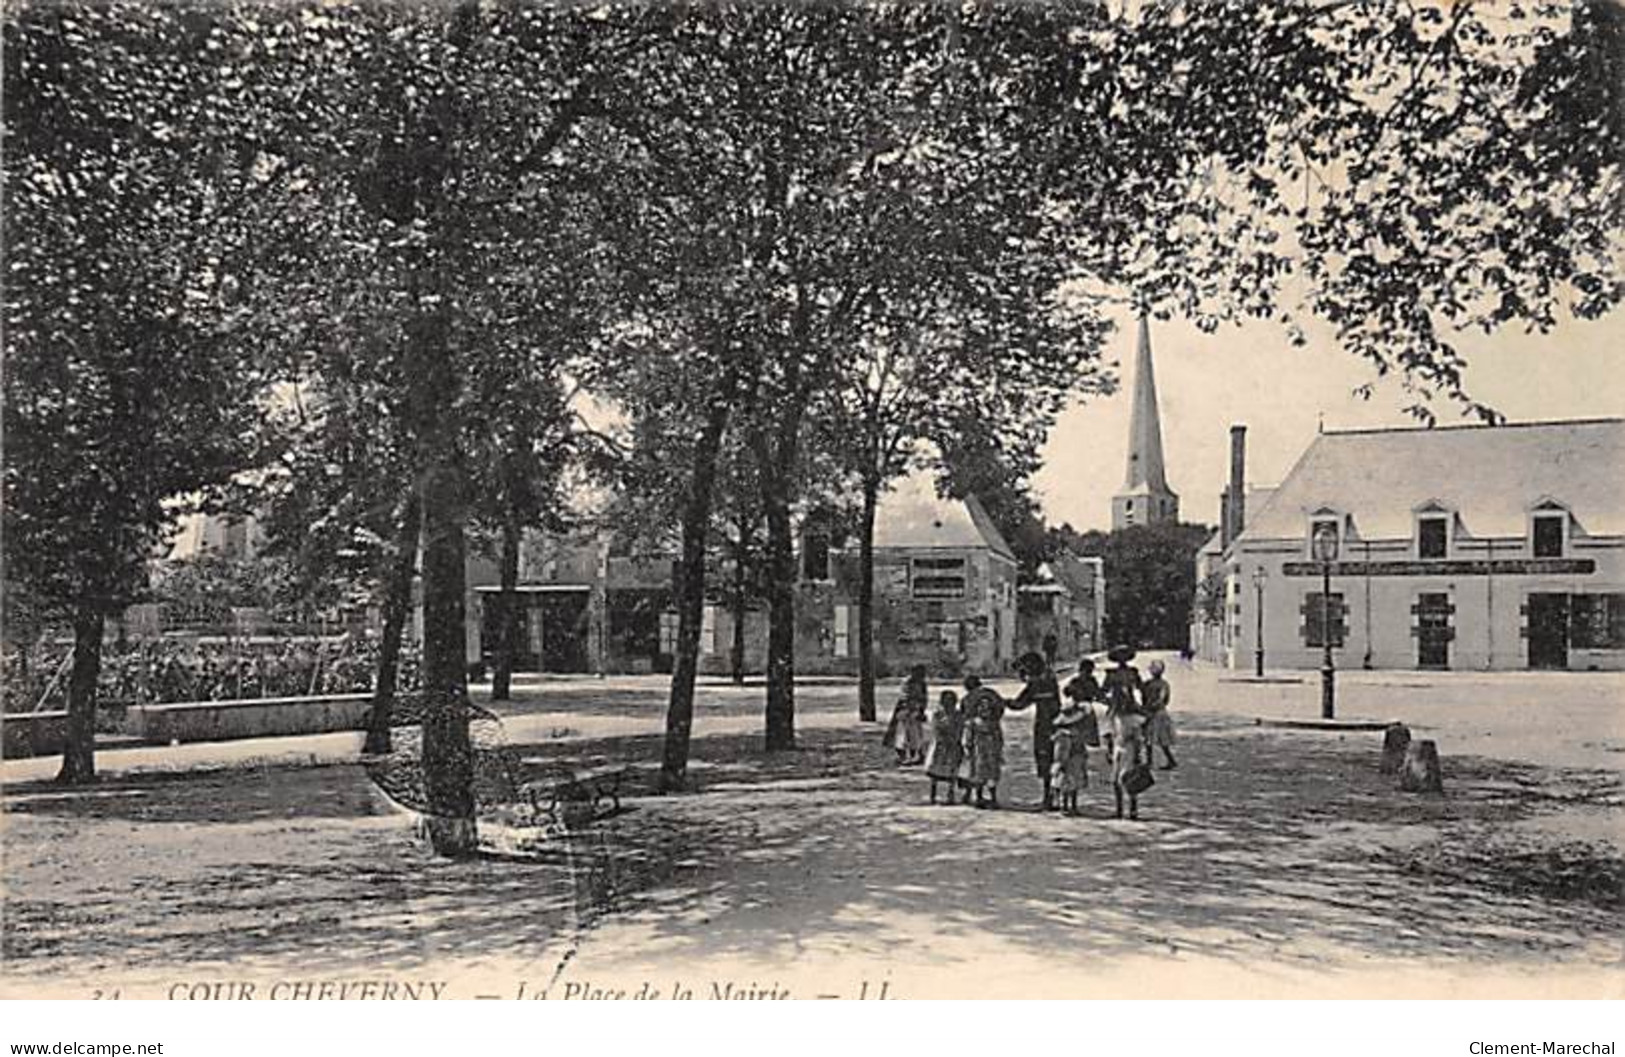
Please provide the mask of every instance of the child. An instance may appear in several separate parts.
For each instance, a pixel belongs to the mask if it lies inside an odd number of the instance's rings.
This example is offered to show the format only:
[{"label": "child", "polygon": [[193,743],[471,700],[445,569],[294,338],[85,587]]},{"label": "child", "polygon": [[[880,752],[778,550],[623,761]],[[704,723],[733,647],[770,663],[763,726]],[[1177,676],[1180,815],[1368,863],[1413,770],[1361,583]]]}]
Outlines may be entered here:
[{"label": "child", "polygon": [[1143,717],[1137,697],[1141,682],[1138,672],[1130,663],[1136,652],[1128,646],[1118,646],[1107,655],[1117,666],[1108,672],[1103,689],[1106,704],[1115,802],[1117,819],[1123,818],[1125,794],[1128,800],[1129,818],[1138,819],[1137,795],[1125,789],[1124,778],[1139,765],[1143,743]]},{"label": "child", "polygon": [[921,763],[924,753],[924,725],[927,695],[926,670],[924,665],[914,665],[903,688],[903,694],[894,709],[883,743],[895,750],[898,767]]},{"label": "child", "polygon": [[1141,692],[1143,710],[1146,714],[1145,727],[1147,741],[1146,761],[1149,766],[1154,749],[1160,748],[1165,758],[1165,764],[1159,769],[1172,770],[1178,766],[1171,750],[1174,739],[1174,729],[1168,709],[1171,696],[1171,688],[1164,678],[1165,664],[1160,660],[1155,660],[1149,667],[1150,678],[1143,684]]},{"label": "child", "polygon": [[1095,666],[1092,660],[1085,658],[1079,661],[1076,675],[1065,687],[1065,697],[1081,704],[1086,704],[1100,700],[1101,688],[1093,673]]},{"label": "child", "polygon": [[1043,786],[1042,809],[1047,811],[1056,806],[1053,799],[1052,778],[1054,761],[1053,723],[1061,708],[1061,694],[1054,674],[1042,656],[1036,653],[1027,653],[1018,663],[1018,669],[1025,683],[1023,690],[1017,697],[1007,702],[1007,709],[1019,712],[1031,704],[1034,709],[1033,745],[1036,774]]},{"label": "child", "polygon": [[1005,698],[990,688],[983,686],[975,675],[965,677],[966,751],[969,774],[969,785],[964,800],[968,804],[973,790],[977,807],[997,808],[997,786],[1002,773],[1002,756],[1004,744],[1002,733],[1002,719],[1005,708]]},{"label": "child", "polygon": [[1052,785],[1059,796],[1062,810],[1070,817],[1078,814],[1078,792],[1088,784],[1087,767],[1087,742],[1085,734],[1085,717],[1092,718],[1081,702],[1074,700],[1066,704],[1054,721],[1052,738],[1054,743]]},{"label": "child", "polygon": [[931,782],[930,803],[937,804],[937,792],[939,781],[946,784],[945,806],[953,806],[963,755],[963,739],[964,717],[960,709],[957,695],[951,690],[944,690],[940,696],[938,705],[932,716],[932,743],[926,769]]}]

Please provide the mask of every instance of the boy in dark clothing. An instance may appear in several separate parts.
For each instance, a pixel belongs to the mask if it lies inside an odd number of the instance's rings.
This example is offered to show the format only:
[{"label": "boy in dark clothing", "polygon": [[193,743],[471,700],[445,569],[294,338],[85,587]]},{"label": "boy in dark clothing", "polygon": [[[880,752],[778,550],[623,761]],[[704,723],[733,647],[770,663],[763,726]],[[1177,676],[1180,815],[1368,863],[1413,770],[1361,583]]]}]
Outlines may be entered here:
[{"label": "boy in dark clothing", "polygon": [[1059,687],[1056,679],[1043,657],[1035,653],[1028,653],[1021,660],[1019,665],[1026,684],[1020,694],[1008,704],[1008,710],[1019,711],[1030,706],[1034,707],[1033,746],[1036,770],[1043,785],[1043,810],[1051,810],[1053,806],[1052,787],[1052,768],[1054,757],[1053,731],[1055,720],[1061,709]]}]

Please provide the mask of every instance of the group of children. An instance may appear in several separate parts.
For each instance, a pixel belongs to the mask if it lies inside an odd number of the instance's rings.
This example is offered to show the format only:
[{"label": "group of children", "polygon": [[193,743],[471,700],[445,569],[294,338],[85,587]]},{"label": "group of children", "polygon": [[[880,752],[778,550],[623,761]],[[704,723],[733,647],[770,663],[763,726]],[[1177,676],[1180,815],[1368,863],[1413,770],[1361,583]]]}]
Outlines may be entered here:
[{"label": "group of children", "polygon": [[884,740],[904,767],[924,763],[930,782],[930,803],[937,804],[939,789],[945,789],[944,805],[959,803],[996,808],[1004,745],[1002,723],[1005,710],[1034,709],[1034,755],[1036,770],[1044,788],[1043,808],[1077,816],[1079,793],[1088,786],[1088,749],[1104,748],[1110,761],[1117,817],[1138,818],[1138,795],[1149,783],[1153,749],[1161,749],[1164,771],[1178,767],[1173,754],[1174,729],[1168,710],[1172,694],[1161,661],[1153,661],[1146,679],[1131,664],[1135,651],[1119,646],[1107,655],[1115,665],[1097,682],[1092,661],[1084,658],[1062,694],[1047,659],[1036,653],[1027,655],[1018,663],[1025,685],[1019,696],[1008,700],[974,676],[965,677],[963,698],[953,690],[943,690],[926,726],[927,672],[922,664],[912,668]]}]

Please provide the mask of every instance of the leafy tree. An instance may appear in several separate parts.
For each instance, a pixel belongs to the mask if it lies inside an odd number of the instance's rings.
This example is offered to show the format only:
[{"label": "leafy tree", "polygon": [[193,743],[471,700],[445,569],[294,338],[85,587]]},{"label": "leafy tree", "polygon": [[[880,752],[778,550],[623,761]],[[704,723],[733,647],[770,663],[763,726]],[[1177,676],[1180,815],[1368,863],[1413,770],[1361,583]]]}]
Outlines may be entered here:
[{"label": "leafy tree", "polygon": [[287,562],[275,556],[236,557],[210,552],[159,563],[152,569],[149,597],[172,607],[192,621],[214,624],[229,624],[231,608],[247,607],[257,608],[284,619],[299,619],[308,614],[293,571]]},{"label": "leafy tree", "polygon": [[1312,314],[1333,323],[1341,346],[1414,390],[1413,412],[1430,419],[1437,396],[1493,419],[1463,388],[1462,361],[1448,334],[1454,329],[1494,330],[1511,322],[1546,329],[1563,308],[1580,317],[1596,317],[1619,301],[1620,158],[1625,155],[1621,10],[1605,2],[1419,5],[1397,0],[1354,4],[1303,1],[1270,5],[1153,3],[1122,15],[1103,7],[1070,7],[1021,16],[1009,31],[1027,37],[1025,89],[1059,119],[1048,128],[1058,159],[1051,191],[1071,226],[1071,260],[1080,289],[1133,302],[1162,316],[1181,313],[1207,329],[1244,316],[1276,318],[1301,343],[1300,320]]},{"label": "leafy tree", "polygon": [[336,296],[345,327],[371,329],[372,372],[389,386],[409,443],[406,455],[421,515],[424,705],[423,761],[429,834],[438,853],[469,855],[476,845],[465,647],[464,559],[471,516],[481,502],[480,467],[505,429],[493,427],[486,398],[511,383],[547,376],[536,357],[556,365],[569,355],[570,330],[551,325],[557,294],[581,268],[555,237],[579,187],[569,160],[573,136],[605,109],[598,92],[618,77],[648,14],[638,10],[593,11],[464,3],[457,6],[259,8],[227,27],[259,125],[250,130],[291,207],[267,256],[290,339],[320,329]]},{"label": "leafy tree", "polygon": [[376,369],[389,360],[361,339],[340,338],[298,351],[306,354],[292,363],[292,412],[279,416],[281,453],[260,481],[257,500],[264,510],[269,552],[284,558],[295,573],[303,597],[316,601],[344,592],[346,600],[377,603],[383,616],[365,752],[387,752],[401,646],[410,612],[419,545],[421,510],[413,483],[410,454],[412,443],[396,387]]},{"label": "leafy tree", "polygon": [[539,350],[523,349],[509,362],[517,369],[508,373],[482,369],[481,382],[487,389],[479,403],[478,417],[487,432],[476,440],[483,455],[475,460],[477,488],[483,494],[477,519],[493,529],[499,541],[498,637],[491,695],[493,700],[509,699],[516,648],[517,600],[516,594],[523,534],[529,528],[560,532],[566,527],[562,489],[572,456],[574,419],[564,393],[558,365]]},{"label": "leafy tree", "polygon": [[1008,279],[966,295],[979,301],[961,318],[946,294],[926,299],[921,317],[888,327],[851,357],[834,394],[843,435],[838,447],[857,472],[862,502],[859,524],[859,718],[875,719],[873,626],[874,532],[879,495],[890,480],[903,473],[923,443],[937,450],[949,491],[958,496],[979,495],[1030,573],[1041,559],[1030,544],[1042,525],[1019,469],[1034,466],[1053,419],[1070,394],[1107,388],[1096,367],[1100,328],[1092,319],[1078,319],[1065,326],[1049,300],[1049,282],[1022,284]]},{"label": "leafy tree", "polygon": [[1131,526],[1108,533],[1089,532],[1075,538],[1075,554],[1103,557],[1106,588],[1104,634],[1111,643],[1126,643],[1139,648],[1182,648],[1188,641],[1192,600],[1196,593],[1195,554],[1212,534],[1211,528],[1197,524],[1163,524]]},{"label": "leafy tree", "polygon": [[4,525],[8,574],[69,613],[75,639],[62,782],[93,779],[95,691],[106,618],[134,599],[144,585],[148,560],[179,516],[220,497],[233,474],[250,463],[259,374],[235,336],[229,270],[247,242],[234,207],[251,185],[249,174],[216,151],[214,101],[228,75],[204,55],[207,15],[183,9],[143,5],[9,4],[4,23],[6,322]]}]

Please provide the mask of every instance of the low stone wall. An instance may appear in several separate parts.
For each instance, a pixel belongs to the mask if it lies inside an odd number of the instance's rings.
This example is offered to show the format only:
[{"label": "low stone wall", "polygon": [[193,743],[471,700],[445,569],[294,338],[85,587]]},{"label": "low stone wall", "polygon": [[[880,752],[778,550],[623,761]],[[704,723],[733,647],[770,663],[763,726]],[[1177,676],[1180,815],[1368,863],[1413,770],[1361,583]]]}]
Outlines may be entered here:
[{"label": "low stone wall", "polygon": [[11,759],[60,754],[63,750],[68,714],[64,711],[43,711],[27,713],[8,713],[0,717],[0,758]]},{"label": "low stone wall", "polygon": [[371,696],[368,692],[295,698],[280,698],[181,703],[131,707],[126,710],[124,733],[154,744],[226,740],[363,730]]}]

